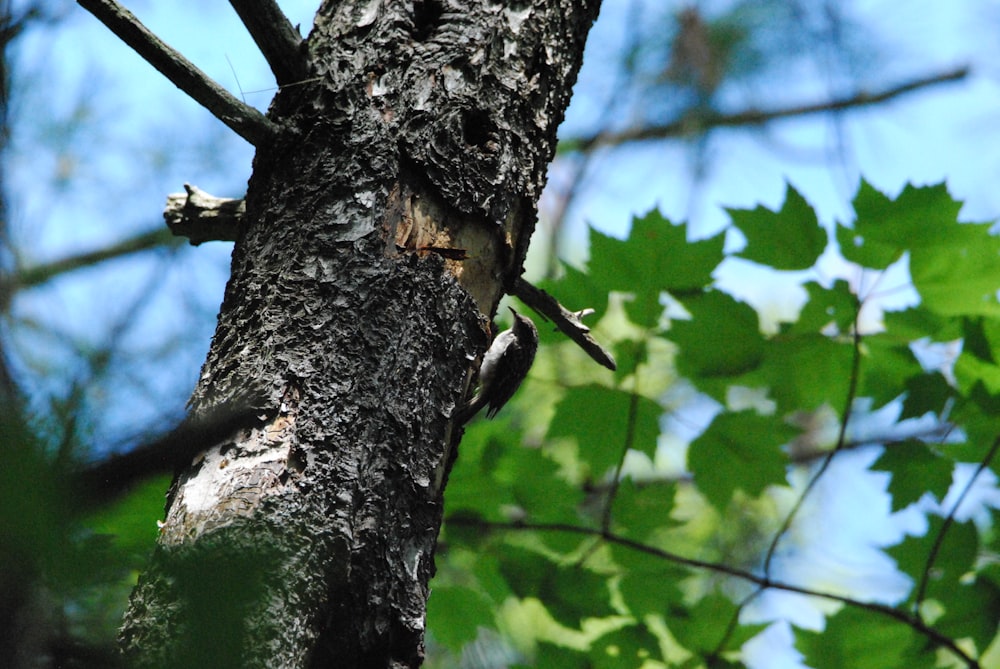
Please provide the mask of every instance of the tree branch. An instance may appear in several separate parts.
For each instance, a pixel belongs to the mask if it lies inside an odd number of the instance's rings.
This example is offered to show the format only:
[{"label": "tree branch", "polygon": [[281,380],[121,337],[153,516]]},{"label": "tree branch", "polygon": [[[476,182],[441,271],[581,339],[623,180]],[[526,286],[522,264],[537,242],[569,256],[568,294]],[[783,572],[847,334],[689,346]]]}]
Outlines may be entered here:
[{"label": "tree branch", "polygon": [[937,84],[959,81],[967,77],[970,71],[969,67],[962,67],[954,70],[920,78],[874,93],[858,92],[852,96],[819,103],[806,104],[774,110],[758,110],[752,109],[732,114],[709,112],[700,114],[696,117],[686,116],[676,121],[662,125],[647,126],[616,133],[600,133],[586,137],[568,138],[561,143],[561,150],[586,152],[601,146],[614,146],[630,142],[659,139],[689,135],[721,127],[733,127],[747,125],[761,125],[775,120],[873,105]]},{"label": "tree branch", "polygon": [[177,240],[169,231],[158,228],[153,231],[143,233],[102,249],[82,253],[48,263],[35,266],[20,270],[12,276],[0,279],[0,304],[4,303],[15,290],[33,287],[46,282],[59,275],[81,268],[91,266],[103,261],[162,246],[177,245]]},{"label": "tree branch", "polygon": [[[245,210],[245,202],[241,199],[229,199],[215,197],[192,185],[184,184],[186,193],[169,194],[164,214],[165,221],[173,234],[190,238],[191,245],[197,245],[206,241],[232,241],[237,238]],[[590,329],[580,319],[590,313],[585,310],[580,312],[571,312],[545,291],[532,285],[522,278],[517,278],[511,292],[533,309],[549,319],[565,334],[599,364],[613,371],[617,368],[612,354],[601,346],[589,333]]]},{"label": "tree branch", "polygon": [[276,136],[279,128],[257,110],[242,102],[211,79],[178,52],[164,43],[127,10],[114,0],[77,0],[78,4],[91,13],[115,34],[169,80],[238,134],[255,146],[261,146]]},{"label": "tree branch", "polygon": [[249,410],[239,410],[230,412],[222,412],[200,420],[187,419],[168,433],[152,441],[83,468],[74,474],[73,481],[85,505],[96,505],[109,502],[132,487],[135,483],[148,477],[165,473],[173,473],[188,465],[194,457],[242,428],[249,428],[261,422],[260,412]]},{"label": "tree branch", "polygon": [[920,608],[924,601],[929,583],[932,576],[933,568],[942,547],[946,533],[955,521],[955,516],[980,474],[988,467],[1000,448],[1000,435],[993,442],[988,452],[978,466],[975,472],[969,479],[949,512],[945,517],[941,528],[933,543],[915,593],[913,608],[914,616],[920,616]]},{"label": "tree branch", "polygon": [[617,545],[683,566],[720,573],[756,584],[763,589],[770,588],[819,598],[866,610],[898,621],[910,627],[936,645],[948,649],[970,669],[980,669],[980,663],[964,650],[951,638],[930,626],[918,617],[887,605],[859,600],[846,596],[782,582],[728,565],[690,558],[629,539],[604,530],[561,523],[500,522],[465,516],[453,516],[446,519],[448,525],[472,527],[489,530],[560,532],[596,537]]},{"label": "tree branch", "polygon": [[832,463],[835,456],[845,448],[847,431],[851,419],[860,377],[862,335],[860,331],[859,321],[862,304],[855,295],[855,307],[852,338],[852,359],[849,382],[838,432],[836,446],[828,452],[808,481],[772,539],[764,559],[763,568],[765,576],[770,576],[770,569],[780,541],[788,532],[808,497]]},{"label": "tree branch", "polygon": [[305,79],[307,74],[307,64],[302,51],[303,41],[298,31],[290,22],[274,0],[230,0],[231,5],[237,13],[267,61],[279,85],[287,85]]},{"label": "tree branch", "polygon": [[[239,234],[245,210],[245,200],[215,197],[192,185],[184,184],[186,193],[176,193],[168,196],[163,216],[173,235],[188,237],[193,246],[208,241],[234,241]],[[532,285],[522,278],[517,278],[511,293],[536,311],[549,319],[565,334],[582,348],[592,359],[612,371],[616,369],[616,364],[611,353],[605,349],[589,334],[590,329],[580,321],[590,311],[571,312],[545,291]]]},{"label": "tree branch", "polygon": [[236,241],[245,213],[245,201],[241,199],[232,199],[215,197],[192,185],[184,184],[185,193],[175,193],[168,195],[164,215],[165,222],[173,235],[188,238],[191,244],[196,246],[207,241]]},{"label": "tree branch", "polygon": [[533,309],[551,320],[560,330],[576,343],[593,359],[599,364],[613,371],[617,368],[612,354],[606,350],[589,334],[590,329],[579,320],[590,312],[586,310],[579,312],[571,312],[545,291],[531,284],[519,277],[514,284],[511,292]]}]

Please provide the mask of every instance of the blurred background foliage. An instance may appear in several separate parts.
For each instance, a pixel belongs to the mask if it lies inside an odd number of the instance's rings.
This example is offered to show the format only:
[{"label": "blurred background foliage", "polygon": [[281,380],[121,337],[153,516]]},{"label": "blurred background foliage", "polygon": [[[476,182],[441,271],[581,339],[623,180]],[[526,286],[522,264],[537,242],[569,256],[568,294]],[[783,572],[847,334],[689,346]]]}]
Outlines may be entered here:
[{"label": "blurred background foliage", "polygon": [[[451,482],[430,610],[428,667],[564,666],[859,667],[1000,665],[996,474],[998,248],[987,224],[998,212],[996,129],[999,10],[987,0],[964,3],[808,0],[605,0],[561,135],[529,260],[530,275],[572,309],[595,308],[590,324],[619,360],[616,373],[601,369],[540,322],[543,347],[529,382],[496,421],[470,425]],[[166,194],[189,182],[219,196],[241,197],[250,169],[252,150],[160,77],[76,5],[60,0],[0,0],[3,88],[0,109],[0,360],[0,656],[15,666],[114,667],[113,635],[131,587],[152,549],[170,475],[138,478],[111,501],[80,485],[77,471],[153,441],[178,424],[210,340],[228,271],[229,244],[189,247],[166,232],[160,214]],[[226,4],[135,2],[126,4],[156,32],[235,93],[264,110],[274,90],[268,69]],[[288,1],[281,6],[306,35],[316,0]]]}]

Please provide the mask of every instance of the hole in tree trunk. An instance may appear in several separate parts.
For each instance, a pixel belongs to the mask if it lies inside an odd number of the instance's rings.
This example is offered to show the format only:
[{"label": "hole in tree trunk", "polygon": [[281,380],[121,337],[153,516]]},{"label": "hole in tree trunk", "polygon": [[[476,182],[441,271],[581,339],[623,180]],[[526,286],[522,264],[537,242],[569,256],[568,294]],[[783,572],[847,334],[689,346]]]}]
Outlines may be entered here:
[{"label": "hole in tree trunk", "polygon": [[415,40],[420,41],[424,41],[429,38],[438,24],[443,12],[443,7],[438,0],[414,0],[413,7],[413,24],[412,35]]}]

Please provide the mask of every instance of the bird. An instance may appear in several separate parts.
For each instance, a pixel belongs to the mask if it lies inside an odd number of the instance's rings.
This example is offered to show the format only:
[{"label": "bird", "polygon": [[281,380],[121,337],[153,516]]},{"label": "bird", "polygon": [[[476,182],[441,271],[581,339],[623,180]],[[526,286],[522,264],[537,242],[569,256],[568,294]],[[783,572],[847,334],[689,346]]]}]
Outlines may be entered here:
[{"label": "bird", "polygon": [[479,390],[462,411],[462,423],[466,422],[479,412],[483,407],[487,407],[486,416],[492,419],[515,393],[525,378],[533,362],[538,346],[538,335],[536,327],[531,320],[509,307],[514,319],[512,327],[502,332],[495,337],[484,357],[479,370]]}]

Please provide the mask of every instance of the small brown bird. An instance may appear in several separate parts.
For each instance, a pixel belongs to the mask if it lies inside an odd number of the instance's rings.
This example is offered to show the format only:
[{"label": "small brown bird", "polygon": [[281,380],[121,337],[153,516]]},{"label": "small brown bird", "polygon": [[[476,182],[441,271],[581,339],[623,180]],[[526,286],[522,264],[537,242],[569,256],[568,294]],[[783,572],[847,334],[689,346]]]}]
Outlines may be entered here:
[{"label": "small brown bird", "polygon": [[513,326],[497,335],[485,355],[479,371],[480,390],[462,411],[462,423],[466,422],[487,405],[487,417],[492,419],[518,389],[526,376],[533,362],[538,346],[538,333],[533,321],[510,308],[514,318]]}]

